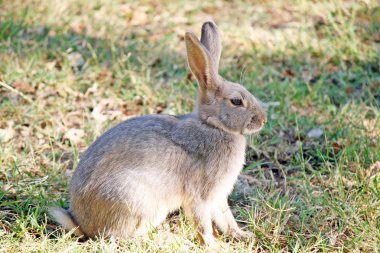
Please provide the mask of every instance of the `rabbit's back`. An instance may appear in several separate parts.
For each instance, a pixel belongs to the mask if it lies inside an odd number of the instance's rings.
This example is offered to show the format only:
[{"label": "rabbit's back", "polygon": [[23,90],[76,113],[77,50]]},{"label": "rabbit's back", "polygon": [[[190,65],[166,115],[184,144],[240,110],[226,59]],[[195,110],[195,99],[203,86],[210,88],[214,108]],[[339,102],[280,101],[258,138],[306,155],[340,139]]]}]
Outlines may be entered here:
[{"label": "rabbit's back", "polygon": [[199,119],[186,115],[177,117],[166,115],[149,115],[131,119],[121,123],[107,131],[92,144],[80,159],[72,180],[73,187],[76,187],[76,181],[79,183],[78,188],[91,184],[91,178],[96,179],[95,183],[103,176],[108,178],[111,174],[115,174],[119,175],[130,170],[141,170],[141,168],[152,169],[169,170],[176,172],[175,165],[182,164],[177,169],[182,169],[189,159],[191,163],[198,162],[198,167],[219,158],[215,156],[227,156],[226,152],[231,152],[235,145],[234,141],[236,137],[204,123]]},{"label": "rabbit's back", "polygon": [[98,179],[104,175],[117,174],[125,171],[138,169],[142,167],[153,168],[161,166],[162,170],[168,169],[167,163],[173,165],[186,162],[181,156],[182,152],[191,158],[195,158],[201,163],[212,156],[210,156],[219,145],[229,141],[227,136],[219,130],[202,123],[200,120],[186,115],[177,117],[166,115],[149,115],[147,116],[137,117],[123,122],[110,129],[97,139],[82,156],[74,174],[72,183],[75,187],[75,181],[79,182],[81,186],[85,185],[90,182],[91,178]]}]

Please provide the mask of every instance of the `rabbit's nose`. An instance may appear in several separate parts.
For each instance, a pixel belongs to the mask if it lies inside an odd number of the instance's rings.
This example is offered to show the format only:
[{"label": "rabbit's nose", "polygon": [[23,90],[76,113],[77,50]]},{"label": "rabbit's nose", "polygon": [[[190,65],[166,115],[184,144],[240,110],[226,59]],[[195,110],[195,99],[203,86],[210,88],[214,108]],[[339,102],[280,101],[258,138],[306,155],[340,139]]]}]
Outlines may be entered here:
[{"label": "rabbit's nose", "polygon": [[266,112],[263,112],[263,115],[261,116],[263,116],[261,120],[261,125],[264,126],[264,125],[267,121],[267,116]]},{"label": "rabbit's nose", "polygon": [[261,121],[261,126],[264,126],[267,121],[266,118],[263,118]]}]

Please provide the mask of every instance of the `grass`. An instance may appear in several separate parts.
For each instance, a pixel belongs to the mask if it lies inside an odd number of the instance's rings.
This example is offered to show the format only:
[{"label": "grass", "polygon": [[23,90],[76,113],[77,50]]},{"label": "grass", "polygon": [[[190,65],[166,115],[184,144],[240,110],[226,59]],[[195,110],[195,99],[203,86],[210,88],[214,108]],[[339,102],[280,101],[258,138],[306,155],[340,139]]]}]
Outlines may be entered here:
[{"label": "grass", "polygon": [[[259,135],[250,137],[246,166],[230,199],[236,216],[256,236],[247,242],[233,242],[221,237],[222,252],[380,252],[380,32],[380,7],[376,0],[358,1],[211,1],[195,1],[191,4],[185,1],[149,1],[138,2],[106,1],[0,1],[0,167],[0,243],[2,252],[76,252],[153,251],[167,252],[208,251],[199,246],[195,232],[181,214],[173,215],[158,229],[144,237],[123,241],[101,238],[95,241],[80,242],[69,233],[63,231],[46,215],[46,207],[56,205],[67,207],[69,177],[80,153],[106,129],[132,116],[153,113],[182,114],[192,110],[196,87],[186,65],[183,37],[187,29],[199,33],[202,22],[211,16],[218,24],[223,36],[222,76],[240,82],[267,105],[269,120],[265,128]],[[320,137],[307,136],[312,129],[323,130]]]}]

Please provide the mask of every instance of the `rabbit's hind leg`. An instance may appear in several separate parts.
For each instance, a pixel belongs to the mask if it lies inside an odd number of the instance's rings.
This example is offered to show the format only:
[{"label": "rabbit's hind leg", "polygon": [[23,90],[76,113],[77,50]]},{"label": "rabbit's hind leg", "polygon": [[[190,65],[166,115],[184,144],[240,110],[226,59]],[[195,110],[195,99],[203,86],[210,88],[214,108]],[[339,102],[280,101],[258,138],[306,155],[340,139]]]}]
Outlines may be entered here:
[{"label": "rabbit's hind leg", "polygon": [[161,208],[162,209],[158,209],[152,216],[148,218],[149,217],[140,218],[140,219],[136,227],[135,234],[136,235],[143,235],[160,225],[166,218],[168,214],[168,210]]}]

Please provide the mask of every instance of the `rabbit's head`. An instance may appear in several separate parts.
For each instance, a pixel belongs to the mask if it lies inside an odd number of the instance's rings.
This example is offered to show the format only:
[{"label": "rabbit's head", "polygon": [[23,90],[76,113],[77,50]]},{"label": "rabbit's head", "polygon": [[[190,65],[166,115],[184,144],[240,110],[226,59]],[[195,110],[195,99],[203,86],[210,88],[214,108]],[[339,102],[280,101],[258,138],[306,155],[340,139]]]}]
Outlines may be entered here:
[{"label": "rabbit's head", "polygon": [[218,73],[219,62],[221,54],[221,43],[219,31],[215,23],[209,21],[204,23],[202,27],[201,40],[199,41],[197,37],[191,32],[187,32],[185,36],[186,46],[189,66],[198,81],[199,86],[197,103],[195,111],[201,119],[215,126],[223,129],[229,132],[244,134],[250,134],[261,130],[266,121],[266,113],[256,98],[240,84],[228,81],[222,78]]}]

